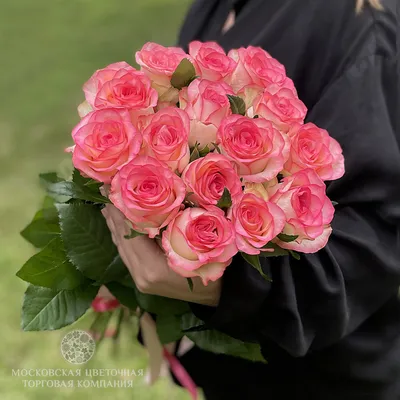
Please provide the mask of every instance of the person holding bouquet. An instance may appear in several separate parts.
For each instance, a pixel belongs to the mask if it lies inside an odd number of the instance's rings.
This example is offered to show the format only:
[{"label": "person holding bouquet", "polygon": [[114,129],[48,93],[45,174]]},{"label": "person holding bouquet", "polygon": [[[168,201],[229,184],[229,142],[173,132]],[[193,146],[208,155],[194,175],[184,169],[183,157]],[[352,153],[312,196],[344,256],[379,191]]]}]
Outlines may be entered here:
[{"label": "person holding bouquet", "polygon": [[[302,255],[299,261],[289,258],[263,258],[262,268],[273,278],[268,283],[249,265],[236,256],[221,279],[204,286],[196,280],[191,300],[194,312],[211,327],[243,340],[259,342],[268,361],[266,365],[205,352],[194,348],[180,358],[195,381],[203,388],[206,399],[347,399],[396,400],[400,393],[400,304],[398,296],[400,277],[400,141],[398,120],[399,88],[396,46],[396,24],[395,1],[357,1],[357,13],[353,0],[305,2],[301,0],[267,1],[198,0],[191,7],[180,34],[180,44],[184,47],[194,40],[215,41],[226,50],[251,45],[262,47],[285,66],[308,110],[307,118],[329,130],[342,146],[346,162],[346,174],[340,179],[327,185],[328,196],[338,202],[332,235],[326,247],[315,254]],[[106,215],[121,255],[139,287],[147,292],[180,299],[187,295],[187,282],[168,268],[162,252],[155,242],[143,237],[130,241],[121,240],[121,219],[115,209],[108,209]],[[199,49],[192,44],[188,53],[201,65],[202,57],[218,57],[209,48]]]},{"label": "person holding bouquet", "polygon": [[[148,43],[135,55],[140,71],[122,61],[97,71],[84,86],[86,101],[77,109],[82,119],[72,131],[74,146],[69,148],[75,169],[70,183],[51,173],[40,175],[55,202],[47,197],[46,208],[36,215],[22,235],[43,250],[29,260],[16,275],[30,283],[23,304],[23,329],[28,330],[57,329],[76,321],[87,309],[103,284],[128,308],[157,314],[157,329],[164,326],[164,344],[200,327],[182,331],[180,319],[184,314],[204,321],[200,331],[209,330],[225,333],[225,339],[257,348],[257,360],[267,359],[268,364],[233,357],[229,351],[208,352],[195,347],[183,354],[179,345],[176,354],[195,381],[204,391],[206,399],[354,399],[393,400],[400,398],[400,185],[400,143],[398,119],[399,69],[396,48],[395,0],[339,0],[334,2],[294,0],[197,0],[190,9],[180,35],[180,48]],[[175,304],[169,314],[150,311],[149,298]],[[54,223],[57,229],[46,236],[33,235],[41,220]],[[68,314],[48,300],[55,296],[68,300]],[[179,324],[179,333],[168,331],[171,318]],[[176,366],[176,359],[164,348],[165,356]]]}]

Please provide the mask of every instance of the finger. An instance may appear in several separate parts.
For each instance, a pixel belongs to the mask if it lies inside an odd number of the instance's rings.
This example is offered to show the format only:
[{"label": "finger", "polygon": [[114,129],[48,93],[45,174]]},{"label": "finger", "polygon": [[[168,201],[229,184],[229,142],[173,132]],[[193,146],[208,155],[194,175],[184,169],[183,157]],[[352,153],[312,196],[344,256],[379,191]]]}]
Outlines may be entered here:
[{"label": "finger", "polygon": [[135,268],[135,264],[136,264],[129,255],[129,253],[125,247],[126,246],[118,246],[118,248],[119,254],[126,267],[127,267],[133,279],[135,280],[135,272],[136,272]]},{"label": "finger", "polygon": [[108,205],[108,212],[110,216],[111,216],[116,224],[121,224],[121,226],[124,222],[125,224],[126,218],[122,212],[114,206],[112,205]]},{"label": "finger", "polygon": [[114,243],[114,244],[118,246],[119,242],[119,237],[117,233],[117,229],[113,220],[106,211],[106,213],[104,213],[102,209],[103,215],[106,214],[105,217],[106,222],[109,229],[111,233],[112,239]]},{"label": "finger", "polygon": [[106,205],[101,211],[101,212],[105,218],[109,215],[108,210]]},{"label": "finger", "polygon": [[114,205],[108,204],[104,206],[101,210],[102,213],[105,218],[109,218],[111,215],[112,209],[116,207],[112,206]]},{"label": "finger", "polygon": [[116,235],[117,227],[115,220],[113,217],[112,208],[114,207],[110,205],[106,205],[101,211],[106,220],[106,222],[110,230],[116,239],[118,235]]},{"label": "finger", "polygon": [[128,222],[122,213],[114,207],[112,205],[108,211],[108,218],[113,221],[113,224],[115,228],[114,234],[118,236],[120,240],[121,239],[126,235],[130,234],[130,229],[127,224],[128,224]]},{"label": "finger", "polygon": [[100,192],[103,196],[108,197],[108,196],[110,189],[110,185],[102,185],[104,186],[100,187]]}]

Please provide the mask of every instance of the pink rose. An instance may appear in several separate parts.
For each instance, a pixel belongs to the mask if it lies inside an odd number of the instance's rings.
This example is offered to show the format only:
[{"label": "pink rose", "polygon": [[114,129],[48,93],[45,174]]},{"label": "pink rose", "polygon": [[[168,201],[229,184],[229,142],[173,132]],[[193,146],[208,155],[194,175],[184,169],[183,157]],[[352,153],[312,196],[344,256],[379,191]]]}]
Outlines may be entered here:
[{"label": "pink rose", "polygon": [[216,205],[220,199],[226,187],[229,191],[233,199],[242,193],[242,185],[239,177],[233,167],[232,163],[223,155],[212,153],[209,154],[190,163],[184,171],[182,175],[182,179],[187,186],[187,192],[194,192],[189,198],[189,200],[200,206],[206,207],[209,205]]},{"label": "pink rose", "polygon": [[86,115],[72,131],[72,136],[75,143],[72,160],[75,167],[86,175],[98,181],[108,184],[119,169],[136,157],[141,148],[142,140],[142,135],[136,131],[131,122],[129,113],[125,110],[113,109],[107,109],[92,112]]},{"label": "pink rose", "polygon": [[244,188],[243,192],[246,193],[251,193],[265,200],[266,201],[268,201],[270,196],[269,192],[271,187],[278,184],[278,180],[277,178],[273,178],[273,179],[262,183],[246,182],[244,184]]},{"label": "pink rose", "polygon": [[236,232],[236,242],[238,250],[247,254],[255,255],[259,254],[263,247],[280,233],[281,233],[285,225],[286,219],[285,215],[281,208],[271,202],[266,201],[252,193],[242,194],[240,199],[236,201],[230,211],[230,215]]},{"label": "pink rose", "polygon": [[295,241],[287,243],[281,241],[277,239],[276,242],[280,247],[288,249],[295,250],[305,253],[314,253],[318,251],[326,245],[332,230],[330,224],[334,215],[334,208],[330,200],[326,195],[326,186],[313,169],[307,169],[298,172],[291,176],[284,178],[281,183],[271,188],[274,192],[269,201],[276,203],[284,212],[286,216],[286,223],[283,233],[298,236]]},{"label": "pink rose", "polygon": [[283,168],[283,166],[287,159],[288,147],[287,139],[277,129],[273,127],[272,123],[262,118],[252,119],[238,115],[233,115],[223,120],[217,135],[217,142],[221,147],[221,151],[232,161],[236,164],[240,176],[246,181],[262,183],[275,177]]},{"label": "pink rose", "polygon": [[113,78],[118,71],[125,71],[127,72],[134,71],[134,68],[125,62],[117,62],[109,65],[105,68],[96,71],[88,81],[84,84],[83,89],[85,94],[86,100],[90,106],[94,107],[96,97],[102,86],[107,82],[113,79]]},{"label": "pink rose", "polygon": [[322,180],[334,180],[342,177],[345,171],[344,164],[344,158],[342,154],[342,149],[340,145],[335,139],[331,137],[327,131],[318,127],[312,123],[307,123],[299,128],[296,133],[291,133],[291,149],[289,158],[285,166],[285,171],[290,174],[307,168],[311,168],[315,170]]},{"label": "pink rose", "polygon": [[254,108],[254,114],[258,115],[270,121],[282,132],[288,132],[294,124],[302,124],[307,113],[307,109],[303,102],[298,99],[291,90],[284,88],[279,90],[274,94],[266,90],[263,93],[256,101]]},{"label": "pink rose", "polygon": [[87,101],[94,109],[113,108],[125,108],[131,110],[145,110],[157,105],[158,96],[156,91],[152,88],[150,79],[142,72],[136,70],[125,62],[112,64],[105,68],[97,71],[85,84],[83,88]]},{"label": "pink rose", "polygon": [[248,46],[250,47],[231,50],[227,55],[237,62],[236,68],[230,77],[229,82],[237,94],[242,91],[247,87],[254,87],[262,89],[268,87],[272,93],[280,88],[287,88],[296,93],[293,82],[286,75],[285,67],[278,61],[269,55],[266,51],[259,47]]},{"label": "pink rose", "polygon": [[115,206],[130,220],[134,229],[140,232],[147,233],[151,239],[159,233],[160,229],[168,225],[172,219],[176,216],[180,209],[185,196],[185,186],[182,180],[164,164],[154,158],[146,156],[138,156],[131,162],[123,167],[113,179],[111,185],[110,199]]},{"label": "pink rose", "polygon": [[77,110],[80,117],[83,118],[88,114],[93,111],[93,109],[85,99],[78,107]]},{"label": "pink rose", "polygon": [[189,54],[193,59],[197,73],[204,79],[215,81],[223,80],[226,76],[232,73],[236,66],[236,62],[232,58],[228,57],[222,47],[215,42],[207,42],[203,43],[199,41],[194,41],[189,44]]},{"label": "pink rose", "polygon": [[141,66],[141,70],[151,79],[154,88],[155,88],[161,97],[171,86],[170,80],[172,76],[182,59],[189,56],[180,48],[174,47],[165,47],[155,43],[149,42],[144,45],[140,51],[136,52],[136,62]]},{"label": "pink rose", "polygon": [[183,277],[191,277],[200,276],[205,286],[210,281],[215,281],[223,275],[225,269],[231,262],[232,258],[237,252],[237,248],[235,242],[235,234],[232,223],[226,219],[224,213],[221,209],[212,206],[208,210],[197,208],[188,208],[180,212],[163,233],[162,238],[162,245],[165,251],[170,268]]},{"label": "pink rose", "polygon": [[217,130],[223,118],[231,114],[230,103],[227,94],[234,94],[230,86],[223,82],[214,82],[203,79],[195,79],[188,87],[181,90],[179,100],[180,104],[180,108],[184,109],[188,114],[191,121],[191,129],[189,137],[189,144],[192,148],[197,141],[203,147],[211,143],[215,142]]},{"label": "pink rose", "polygon": [[151,156],[167,164],[172,171],[181,173],[188,164],[190,156],[190,152],[188,144],[188,138],[190,127],[190,121],[185,111],[175,107],[170,107],[160,110],[155,114],[150,116],[148,124],[143,133],[143,137],[145,144],[143,149],[143,153]]}]

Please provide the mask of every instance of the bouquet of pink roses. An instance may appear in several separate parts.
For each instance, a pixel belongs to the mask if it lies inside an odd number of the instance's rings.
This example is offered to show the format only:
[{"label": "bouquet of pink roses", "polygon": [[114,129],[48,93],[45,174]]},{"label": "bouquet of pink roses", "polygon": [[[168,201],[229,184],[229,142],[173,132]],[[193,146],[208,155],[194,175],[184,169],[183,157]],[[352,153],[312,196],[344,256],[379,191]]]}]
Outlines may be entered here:
[{"label": "bouquet of pink roses", "polygon": [[[205,285],[220,278],[238,252],[267,279],[261,268],[260,257],[292,256],[297,259],[304,253],[316,252],[325,246],[330,236],[334,208],[326,193],[324,181],[339,179],[345,172],[341,146],[324,130],[311,123],[304,124],[307,109],[298,97],[292,81],[286,75],[284,66],[260,48],[250,47],[230,51],[227,55],[217,43],[191,42],[188,55],[181,49],[148,43],[135,55],[140,71],[122,61],[97,71],[83,87],[86,99],[78,108],[81,120],[72,132],[74,145],[69,149],[75,169],[71,180],[64,180],[53,173],[40,175],[49,195],[43,208],[22,233],[24,237],[42,250],[30,259],[17,274],[31,284],[26,293],[23,309],[23,327],[27,330],[56,329],[71,323],[85,313],[101,285],[106,285],[121,303],[132,309],[140,308],[158,315],[157,328],[164,343],[186,334],[201,347],[221,352],[226,343],[226,352],[248,357],[252,347],[221,334],[214,349],[212,333],[189,328],[199,325],[184,302],[142,294],[136,288],[120,258],[100,211],[103,205],[111,202],[123,213],[132,230],[127,240],[138,235],[147,235],[160,240],[171,269],[189,279],[199,276]],[[100,194],[101,185],[108,189]]]}]

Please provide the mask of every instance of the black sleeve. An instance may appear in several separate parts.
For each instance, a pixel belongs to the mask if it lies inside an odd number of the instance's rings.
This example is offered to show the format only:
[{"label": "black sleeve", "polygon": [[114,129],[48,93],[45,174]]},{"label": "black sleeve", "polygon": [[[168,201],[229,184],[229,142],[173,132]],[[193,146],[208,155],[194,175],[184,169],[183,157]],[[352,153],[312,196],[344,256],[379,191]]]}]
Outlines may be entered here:
[{"label": "black sleeve", "polygon": [[258,342],[273,341],[293,356],[303,356],[311,350],[321,349],[334,343],[357,328],[397,292],[400,281],[400,169],[399,131],[396,122],[398,110],[397,71],[395,60],[375,55],[363,58],[353,65],[326,90],[308,116],[308,120],[328,130],[342,145],[345,158],[346,172],[344,177],[327,185],[328,196],[339,203],[332,225],[333,232],[326,248],[315,254],[302,254],[300,261],[285,257],[262,259],[264,271],[272,276],[273,282],[269,284],[250,266],[239,257],[228,267],[224,276],[221,300],[217,308],[193,305],[193,312],[210,326],[239,339]]}]

